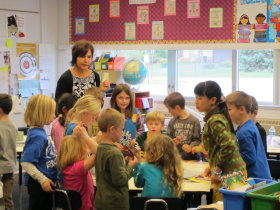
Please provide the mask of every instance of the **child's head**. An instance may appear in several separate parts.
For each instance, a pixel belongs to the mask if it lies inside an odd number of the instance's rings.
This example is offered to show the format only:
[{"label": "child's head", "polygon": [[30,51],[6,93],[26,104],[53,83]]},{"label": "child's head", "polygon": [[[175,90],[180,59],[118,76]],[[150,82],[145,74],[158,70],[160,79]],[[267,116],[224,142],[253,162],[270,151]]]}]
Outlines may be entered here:
[{"label": "child's head", "polygon": [[60,144],[59,149],[57,160],[57,166],[60,170],[64,170],[67,166],[71,165],[78,161],[85,159],[87,152],[87,146],[84,141],[80,140],[77,136],[73,135],[64,136]]},{"label": "child's head", "polygon": [[130,88],[127,84],[117,84],[112,93],[112,96],[110,101],[111,107],[117,110],[122,113],[125,113],[125,116],[131,118],[133,114],[134,108],[134,100],[131,89]]},{"label": "child's head", "polygon": [[102,107],[104,103],[104,94],[100,89],[99,87],[93,86],[92,87],[86,90],[85,90],[84,94],[87,95],[91,95],[95,97],[96,99],[100,100]]},{"label": "child's head", "polygon": [[25,123],[29,126],[33,126],[42,127],[51,123],[55,116],[55,112],[56,104],[54,100],[50,97],[45,95],[37,94],[39,95],[33,95],[29,100],[25,111],[24,116]]},{"label": "child's head", "polygon": [[164,122],[165,118],[164,114],[158,111],[154,111],[156,110],[149,112],[146,116],[146,120],[145,120],[147,125],[148,131],[152,133],[161,134],[161,131],[164,126]]},{"label": "child's head", "polygon": [[248,24],[249,26],[250,23],[248,15],[244,14],[240,17],[240,19],[239,24],[246,25]]},{"label": "child's head", "polygon": [[182,94],[178,92],[174,92],[170,94],[164,99],[164,104],[170,113],[174,116],[179,116],[180,111],[184,109],[185,107],[185,100]]},{"label": "child's head", "polygon": [[252,103],[251,105],[250,114],[249,112],[250,117],[254,122],[256,121],[256,117],[258,113],[258,103],[256,99],[254,98],[256,97],[251,96]]},{"label": "child's head", "polygon": [[181,157],[179,153],[175,144],[171,138],[165,135],[153,135],[147,142],[146,140],[145,149],[145,158],[146,162],[161,167],[164,173],[164,183],[167,184],[167,180],[169,179],[171,180],[170,185],[174,187],[175,195],[179,196],[181,192],[181,184],[183,179],[181,161]]},{"label": "child's head", "polygon": [[58,99],[57,106],[57,110],[56,108],[57,115],[63,117],[65,120],[68,111],[73,107],[77,99],[75,96],[70,93],[65,93]]},{"label": "child's head", "polygon": [[73,120],[75,120],[81,122],[86,126],[87,126],[93,123],[96,119],[101,109],[101,105],[100,101],[95,98],[94,96],[90,95],[86,95],[78,99],[74,106],[69,111],[67,115],[66,126],[69,125],[67,124]]},{"label": "child's head", "polygon": [[263,24],[266,18],[264,14],[260,13],[258,14],[257,14],[256,18],[255,18],[258,24]]},{"label": "child's head", "polygon": [[252,99],[249,95],[242,91],[235,91],[227,96],[226,97],[226,103],[228,108],[229,114],[232,120],[233,121],[238,123],[245,117],[249,116],[250,110],[251,112]]},{"label": "child's head", "polygon": [[112,137],[112,141],[116,142],[117,141],[121,139],[123,133],[124,123],[125,120],[123,115],[119,112],[114,109],[111,108],[103,110],[98,118],[98,122],[97,120],[98,126],[99,128],[102,133],[106,133],[110,135]]},{"label": "child's head", "polygon": [[196,85],[194,89],[194,93],[196,96],[195,105],[196,103],[196,108],[201,112],[208,112],[217,106],[217,104],[221,102],[222,94],[222,92],[220,86],[214,81],[204,81],[206,82],[201,82]]},{"label": "child's head", "polygon": [[12,109],[13,104],[11,96],[10,96],[6,94],[0,94],[0,115],[8,115]]}]

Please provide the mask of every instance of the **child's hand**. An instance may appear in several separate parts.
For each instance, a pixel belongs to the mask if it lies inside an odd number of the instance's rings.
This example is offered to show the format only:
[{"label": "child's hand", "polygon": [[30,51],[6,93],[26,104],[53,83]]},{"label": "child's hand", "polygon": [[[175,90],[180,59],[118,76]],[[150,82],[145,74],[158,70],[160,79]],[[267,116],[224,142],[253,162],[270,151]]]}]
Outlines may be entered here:
[{"label": "child's hand", "polygon": [[121,152],[123,150],[123,146],[121,144],[117,143],[116,144],[116,145]]},{"label": "child's hand", "polygon": [[41,185],[41,186],[43,190],[43,191],[48,192],[54,192],[53,188],[52,190],[52,185],[54,188],[55,184],[52,182],[53,181],[47,178]]},{"label": "child's hand", "polygon": [[101,142],[102,133],[103,132],[99,131],[96,136],[96,141],[97,143]]},{"label": "child's hand", "polygon": [[182,136],[178,136],[173,139],[173,140],[177,146],[184,138],[185,140],[185,136],[181,135]]},{"label": "child's hand", "polygon": [[182,151],[183,149],[184,151],[189,153],[190,152],[193,150],[191,149],[190,145],[186,144],[185,143],[182,147]]},{"label": "child's hand", "polygon": [[82,138],[86,136],[87,136],[87,132],[82,123],[81,122],[77,124],[73,130],[73,134],[77,136],[78,138]]},{"label": "child's hand", "polygon": [[138,162],[140,162],[141,156],[140,151],[141,151],[140,147],[134,147],[132,153],[133,151],[134,156],[138,159]]},{"label": "child's hand", "polygon": [[104,80],[100,85],[100,90],[104,92],[106,90],[110,88],[110,84],[108,80]]},{"label": "child's hand", "polygon": [[136,142],[136,138],[134,138],[134,139],[130,141],[130,146],[134,147]]},{"label": "child's hand", "polygon": [[128,161],[127,165],[133,168],[137,165],[138,161],[139,162],[137,158],[134,158],[128,157]]},{"label": "child's hand", "polygon": [[212,172],[211,179],[211,183],[214,184],[220,182],[220,177],[217,175],[213,173]]},{"label": "child's hand", "polygon": [[212,173],[211,172],[210,166],[208,166],[204,171],[203,175],[206,177],[211,177]]}]

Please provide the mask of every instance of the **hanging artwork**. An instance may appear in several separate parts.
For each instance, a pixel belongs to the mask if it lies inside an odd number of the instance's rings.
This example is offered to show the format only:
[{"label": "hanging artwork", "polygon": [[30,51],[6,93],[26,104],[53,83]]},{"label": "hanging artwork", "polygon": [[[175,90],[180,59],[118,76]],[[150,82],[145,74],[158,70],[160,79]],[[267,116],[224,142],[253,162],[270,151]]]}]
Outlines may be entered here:
[{"label": "hanging artwork", "polygon": [[164,37],[164,28],[163,21],[153,21],[152,24],[152,37],[153,41],[155,39],[163,39]]},{"label": "hanging artwork", "polygon": [[77,18],[75,18],[75,35],[81,35],[85,34],[85,18],[81,17]]},{"label": "hanging artwork", "polygon": [[164,15],[167,16],[172,15],[176,15],[176,0],[164,0]]},{"label": "hanging artwork", "polygon": [[120,17],[120,0],[110,0],[110,7],[109,12],[110,10],[110,15],[108,15],[112,18],[116,17]]},{"label": "hanging artwork", "polygon": [[212,28],[219,28],[223,27],[223,8],[210,8],[210,10],[209,15],[210,13],[209,22],[209,27]]},{"label": "hanging artwork", "polygon": [[190,18],[200,18],[200,0],[187,0],[187,17]]},{"label": "hanging artwork", "polygon": [[125,22],[125,40],[136,40],[136,26],[135,22]]},{"label": "hanging artwork", "polygon": [[149,24],[149,7],[147,6],[138,6],[137,9],[137,24]]},{"label": "hanging artwork", "polygon": [[99,22],[99,14],[100,16],[99,9],[99,4],[95,4],[97,5],[89,5],[89,22]]},{"label": "hanging artwork", "polygon": [[17,19],[16,15],[9,15],[11,16],[7,16],[7,21],[8,33],[8,37],[11,38],[17,38],[18,36],[18,28]]}]

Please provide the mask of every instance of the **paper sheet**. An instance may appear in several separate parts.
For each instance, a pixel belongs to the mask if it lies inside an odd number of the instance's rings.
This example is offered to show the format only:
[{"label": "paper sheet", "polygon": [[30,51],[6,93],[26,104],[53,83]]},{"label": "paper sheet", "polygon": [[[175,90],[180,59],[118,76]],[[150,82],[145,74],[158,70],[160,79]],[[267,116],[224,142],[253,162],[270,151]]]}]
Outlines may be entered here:
[{"label": "paper sheet", "polygon": [[39,80],[19,80],[19,95],[20,93],[22,97],[31,97],[32,95],[39,94]]}]

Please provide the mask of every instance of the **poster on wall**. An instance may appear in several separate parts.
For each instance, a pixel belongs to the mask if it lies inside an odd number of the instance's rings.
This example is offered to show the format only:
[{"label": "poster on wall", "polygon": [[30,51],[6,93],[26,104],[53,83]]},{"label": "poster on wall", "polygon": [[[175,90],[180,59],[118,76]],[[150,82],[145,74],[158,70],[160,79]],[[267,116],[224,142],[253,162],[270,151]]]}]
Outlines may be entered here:
[{"label": "poster on wall", "polygon": [[126,22],[125,25],[125,40],[136,40],[136,26],[135,22]]},{"label": "poster on wall", "polygon": [[160,40],[164,39],[164,26],[163,21],[153,21],[152,24],[152,38],[153,40],[160,39]]},{"label": "poster on wall", "polygon": [[19,33],[18,32],[18,28],[17,19],[16,15],[10,15],[8,16],[7,17],[7,25],[8,37],[11,38],[17,38]]},{"label": "poster on wall", "polygon": [[10,51],[0,51],[0,85],[1,93],[11,94],[10,93],[10,58]]},{"label": "poster on wall", "polygon": [[267,21],[269,24],[269,25],[267,33],[267,41],[270,42],[280,42],[280,1],[278,0],[267,0]]},{"label": "poster on wall", "polygon": [[18,79],[32,79],[36,77],[36,53],[37,49],[36,48],[36,44],[30,43],[16,43],[16,55],[18,58],[18,63],[20,71],[20,74],[18,74]]},{"label": "poster on wall", "polygon": [[223,27],[223,8],[210,8],[209,17],[209,27],[212,28],[219,28]]},{"label": "poster on wall", "polygon": [[81,17],[77,18],[75,18],[75,34],[77,35],[81,35],[85,34],[85,18]]},{"label": "poster on wall", "polygon": [[200,16],[200,0],[188,0],[187,3],[187,18],[199,18]]},{"label": "poster on wall", "polygon": [[176,15],[176,0],[164,0],[164,16],[175,15]]},{"label": "poster on wall", "polygon": [[149,7],[147,6],[138,6],[137,9],[137,24],[149,24]]},{"label": "poster on wall", "polygon": [[89,5],[89,22],[99,22],[99,14],[100,16],[99,8],[99,4],[95,5]]},{"label": "poster on wall", "polygon": [[109,9],[110,13],[110,16],[111,18],[116,17],[120,17],[120,0],[110,0],[110,11]]},{"label": "poster on wall", "polygon": [[[237,11],[235,27],[236,41],[240,43],[257,42],[267,42],[270,38],[270,42],[274,42],[274,39],[276,35],[276,31],[273,27],[273,24],[269,23],[269,11],[267,15],[267,9],[270,4],[271,0],[264,1],[264,0],[252,2],[252,1],[237,0]],[[247,28],[246,32],[243,31]]]},{"label": "poster on wall", "polygon": [[25,24],[26,26],[25,21],[26,21],[25,16],[19,15],[16,16],[16,17],[18,29],[18,37],[21,38],[25,37]]}]

